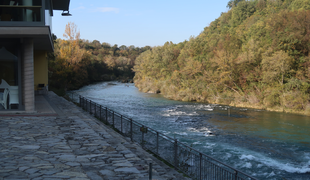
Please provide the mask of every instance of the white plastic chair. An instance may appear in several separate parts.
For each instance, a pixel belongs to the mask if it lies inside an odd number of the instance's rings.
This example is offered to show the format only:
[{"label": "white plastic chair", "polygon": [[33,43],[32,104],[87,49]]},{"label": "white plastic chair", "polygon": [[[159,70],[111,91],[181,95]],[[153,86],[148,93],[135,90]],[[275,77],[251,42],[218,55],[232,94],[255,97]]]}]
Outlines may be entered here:
[{"label": "white plastic chair", "polygon": [[5,87],[4,92],[2,98],[1,100],[0,98],[0,104],[5,108],[3,109],[7,109],[7,99],[9,92],[10,91],[6,88]]},{"label": "white plastic chair", "polygon": [[9,107],[11,110],[11,105],[14,104],[19,104],[19,99],[18,90],[18,86],[10,86],[9,95],[10,99],[9,97]]},{"label": "white plastic chair", "polygon": [[0,86],[0,89],[4,89],[4,91],[2,97],[1,99],[0,97],[0,103],[6,110],[7,108],[7,99],[9,91],[10,86],[6,81],[2,79]]}]

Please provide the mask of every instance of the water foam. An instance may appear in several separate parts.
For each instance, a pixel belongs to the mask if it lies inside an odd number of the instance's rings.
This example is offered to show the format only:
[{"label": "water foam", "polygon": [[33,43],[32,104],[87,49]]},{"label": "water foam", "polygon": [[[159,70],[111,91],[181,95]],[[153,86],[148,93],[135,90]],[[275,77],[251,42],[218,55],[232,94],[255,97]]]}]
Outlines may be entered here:
[{"label": "water foam", "polygon": [[250,162],[246,162],[244,165],[244,167],[249,169],[252,168],[252,164]]},{"label": "water foam", "polygon": [[214,106],[210,105],[197,105],[195,108],[195,110],[200,110],[213,111],[214,110]]},{"label": "water foam", "polygon": [[[228,148],[231,155],[232,153],[232,157],[228,159],[234,159],[234,157],[236,157],[241,160],[238,162],[234,161],[235,166],[238,167],[249,169],[254,168],[258,168],[259,169],[255,172],[257,173],[261,170],[267,168],[269,168],[274,169],[274,173],[278,174],[284,171],[284,172],[289,173],[298,173],[302,174],[306,173],[310,173],[310,153],[306,153],[302,154],[304,161],[302,162],[290,162],[286,160],[281,160],[271,157],[269,157],[263,154],[256,152],[237,147],[232,148],[231,145],[229,145],[221,144],[222,148],[227,150]],[[263,172],[265,173],[259,175],[261,175],[265,177],[268,177],[266,176],[272,177],[273,175],[269,173],[265,174],[267,172]],[[210,149],[210,148],[214,148],[216,147],[210,144],[208,145],[210,146],[203,146]],[[228,157],[222,156],[222,158],[226,160],[227,158]],[[213,151],[217,153],[218,150]],[[216,149],[218,149],[218,145],[217,147]]]},{"label": "water foam", "polygon": [[163,114],[162,115],[167,117],[174,116],[195,116],[199,115],[196,111],[192,111],[194,112],[189,113],[182,111],[178,110],[177,111],[178,107],[179,106],[175,107],[174,108],[163,111]]},{"label": "water foam", "polygon": [[265,166],[274,168],[280,170],[285,171],[289,173],[309,173],[310,171],[310,161],[307,162],[302,164],[297,164],[282,162],[279,160],[266,157],[263,156],[258,154],[254,155],[247,155],[243,154],[239,159],[244,160],[254,161],[259,162],[258,167],[260,167]]}]

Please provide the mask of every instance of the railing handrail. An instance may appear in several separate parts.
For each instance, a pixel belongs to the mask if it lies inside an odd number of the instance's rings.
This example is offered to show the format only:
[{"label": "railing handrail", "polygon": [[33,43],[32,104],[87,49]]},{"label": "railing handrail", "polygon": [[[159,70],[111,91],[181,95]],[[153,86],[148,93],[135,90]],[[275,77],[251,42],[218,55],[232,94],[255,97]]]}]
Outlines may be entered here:
[{"label": "railing handrail", "polygon": [[[186,147],[186,148],[190,149],[191,153],[193,151],[200,155],[200,157],[207,158],[225,167],[237,172],[238,173],[242,174],[253,180],[257,180],[256,178],[252,177],[251,176],[224,163],[216,159],[191,147],[184,143],[170,137],[154,129],[144,125],[143,124],[136,121],[113,110],[105,106],[99,104],[77,93],[73,92],[69,92],[67,93],[72,93],[72,102],[73,100],[73,96],[74,94],[78,96],[80,100],[81,97],[87,101],[92,102],[95,106],[100,107],[112,113],[115,113],[113,114],[123,118],[128,120],[126,121],[131,121],[131,122],[136,124],[147,128],[155,132],[159,135],[173,143],[177,142],[177,145],[181,145]],[[175,168],[177,168],[176,166]],[[179,170],[181,170],[180,168]]]}]

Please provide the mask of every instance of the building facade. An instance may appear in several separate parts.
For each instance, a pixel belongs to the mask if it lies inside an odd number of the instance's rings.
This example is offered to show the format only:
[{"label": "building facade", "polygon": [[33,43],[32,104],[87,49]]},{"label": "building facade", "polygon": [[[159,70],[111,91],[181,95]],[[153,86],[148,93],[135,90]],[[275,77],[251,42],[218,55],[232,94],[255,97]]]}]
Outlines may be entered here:
[{"label": "building facade", "polygon": [[35,112],[35,91],[39,89],[48,89],[48,62],[46,56],[48,52],[52,52],[54,50],[51,29],[52,23],[51,18],[53,15],[53,10],[69,11],[70,0],[0,0],[0,111],[16,111]]}]

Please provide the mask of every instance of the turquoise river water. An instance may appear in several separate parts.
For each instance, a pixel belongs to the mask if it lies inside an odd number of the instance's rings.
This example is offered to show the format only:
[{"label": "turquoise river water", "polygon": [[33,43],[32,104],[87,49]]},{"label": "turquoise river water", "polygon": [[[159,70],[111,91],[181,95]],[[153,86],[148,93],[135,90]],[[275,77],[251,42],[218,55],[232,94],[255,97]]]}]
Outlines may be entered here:
[{"label": "turquoise river water", "polygon": [[[160,95],[143,93],[138,91],[134,84],[124,84],[116,82],[103,82],[84,87],[74,92],[76,92],[96,102],[161,132],[171,137],[174,137],[198,150],[240,170],[259,179],[282,180],[305,180],[310,179],[310,117],[300,115],[265,111],[252,109],[231,107],[222,105],[190,102],[183,102],[166,99]],[[228,108],[230,108],[230,115],[228,115]]]}]

